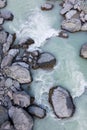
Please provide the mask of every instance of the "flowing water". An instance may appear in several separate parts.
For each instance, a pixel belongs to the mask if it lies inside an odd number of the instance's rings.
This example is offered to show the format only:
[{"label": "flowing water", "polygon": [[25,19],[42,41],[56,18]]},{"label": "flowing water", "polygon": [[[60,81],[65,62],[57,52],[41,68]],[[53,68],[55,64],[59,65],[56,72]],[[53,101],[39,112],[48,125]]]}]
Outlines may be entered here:
[{"label": "flowing water", "polygon": [[[69,38],[67,39],[63,39],[55,36],[58,34],[60,28],[60,24],[62,20],[62,18],[59,13],[59,12],[61,8],[59,5],[60,1],[55,2],[55,7],[53,10],[44,12],[40,10],[40,6],[46,1],[44,0],[8,0],[8,4],[7,9],[9,9],[14,15],[15,16],[13,22],[9,22],[4,24],[5,29],[10,31],[11,32],[16,32],[17,34],[17,43],[19,39],[30,36],[31,37],[35,40],[35,44],[30,47],[30,50],[39,49],[45,51],[51,52],[56,58],[57,59],[57,63],[53,70],[51,71],[45,71],[40,69],[38,70],[32,70],[33,77],[33,81],[30,87],[29,88],[29,93],[34,96],[35,96],[36,100],[37,103],[42,105],[47,111],[47,117],[41,120],[35,118],[35,121],[34,130],[74,130],[87,130],[87,94],[86,90],[87,86],[87,60],[80,58],[79,54],[81,46],[83,43],[87,42],[87,34],[86,32],[82,32],[71,34],[69,34]],[[76,112],[72,118],[65,120],[61,120],[57,119],[54,115],[51,107],[48,102],[48,94],[49,90],[52,86],[56,86],[57,85],[61,85],[66,88],[70,91],[73,97],[74,101],[76,105]]]}]

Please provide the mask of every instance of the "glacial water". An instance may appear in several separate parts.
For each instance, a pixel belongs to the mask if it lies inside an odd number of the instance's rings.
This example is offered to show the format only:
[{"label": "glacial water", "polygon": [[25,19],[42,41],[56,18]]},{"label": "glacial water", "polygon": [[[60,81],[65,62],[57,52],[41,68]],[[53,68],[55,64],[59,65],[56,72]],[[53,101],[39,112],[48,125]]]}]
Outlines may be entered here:
[{"label": "glacial water", "polygon": [[[13,22],[6,22],[4,25],[5,29],[11,32],[16,32],[17,36],[17,43],[20,38],[31,36],[35,40],[35,44],[29,48],[30,50],[39,49],[45,51],[51,52],[56,58],[57,59],[57,63],[56,65],[52,71],[45,71],[40,69],[38,70],[32,70],[33,80],[32,84],[29,87],[29,93],[34,96],[35,96],[36,100],[37,103],[43,106],[47,111],[47,117],[41,120],[35,118],[35,121],[34,130],[87,130],[87,89],[86,91],[87,85],[87,60],[83,59],[79,56],[81,45],[87,42],[87,33],[85,32],[81,32],[77,33],[69,34],[69,38],[67,39],[60,38],[56,36],[58,33],[60,28],[60,24],[62,20],[62,18],[59,13],[59,12],[61,8],[59,5],[60,1],[59,2],[55,2],[55,6],[53,10],[49,11],[41,11],[40,8],[41,4],[42,4],[46,1],[44,0],[8,0],[8,4],[7,9],[14,13],[14,18]],[[72,118],[65,120],[61,120],[57,119],[54,115],[51,107],[48,102],[48,94],[49,90],[52,86],[56,86],[57,85],[61,85],[66,88],[70,91],[73,97],[76,107],[76,112]]]}]

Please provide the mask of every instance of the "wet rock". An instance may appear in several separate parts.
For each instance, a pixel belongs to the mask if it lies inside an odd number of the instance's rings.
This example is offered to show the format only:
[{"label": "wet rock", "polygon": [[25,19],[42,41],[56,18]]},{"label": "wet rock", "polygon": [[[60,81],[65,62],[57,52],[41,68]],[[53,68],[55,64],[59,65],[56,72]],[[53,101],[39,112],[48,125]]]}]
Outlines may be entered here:
[{"label": "wet rock", "polygon": [[0,24],[1,26],[4,22],[4,20],[1,16],[0,18]]},{"label": "wet rock", "polygon": [[4,123],[4,122],[8,120],[8,116],[7,109],[4,107],[0,105],[0,125]]},{"label": "wet rock", "polygon": [[9,35],[7,38],[6,44],[5,42],[3,45],[3,53],[9,52],[8,51],[13,43],[14,41],[14,35],[10,34]]},{"label": "wet rock", "polygon": [[75,10],[71,10],[65,14],[66,19],[70,19],[78,12]]},{"label": "wet rock", "polygon": [[73,7],[74,6],[70,3],[66,3],[64,7],[61,11],[60,14],[64,15],[66,13],[72,9]]},{"label": "wet rock", "polygon": [[0,0],[0,9],[5,7],[7,4],[7,0]]},{"label": "wet rock", "polygon": [[4,20],[13,20],[14,16],[13,15],[10,11],[5,10],[1,10],[0,15],[3,19],[4,17]]},{"label": "wet rock", "polygon": [[86,43],[82,45],[80,53],[80,56],[84,58],[87,58],[87,43]]},{"label": "wet rock", "polygon": [[19,45],[25,48],[28,48],[29,45],[34,44],[34,40],[32,38],[28,38],[26,39],[22,39],[19,43]]},{"label": "wet rock", "polygon": [[17,130],[32,130],[33,124],[33,120],[31,116],[24,110],[22,108],[12,107],[11,108],[9,111],[9,115],[13,122],[14,126],[16,129]]},{"label": "wet rock", "polygon": [[56,59],[55,58],[51,53],[45,52],[43,53],[41,53],[37,62],[38,67],[41,68],[46,69],[50,69],[54,67],[56,63]]},{"label": "wet rock", "polygon": [[10,122],[9,121],[5,121],[7,122],[4,122],[1,126],[0,130],[14,130],[14,129]]},{"label": "wet rock", "polygon": [[86,22],[82,25],[81,30],[83,31],[87,31],[87,22]]},{"label": "wet rock", "polygon": [[23,92],[19,92],[13,93],[13,100],[14,104],[15,104],[22,107],[28,107],[30,104],[30,97],[26,92],[22,91]]},{"label": "wet rock", "polygon": [[64,38],[68,38],[69,37],[67,33],[68,32],[66,32],[62,30],[60,31],[58,36]]},{"label": "wet rock", "polygon": [[6,42],[7,38],[7,33],[6,32],[2,30],[1,32],[0,30],[0,43],[2,44]]},{"label": "wet rock", "polygon": [[55,113],[55,115],[59,118],[63,118],[61,119],[65,118],[68,118],[72,116],[73,116],[73,115],[75,111],[75,106],[74,106],[72,98],[69,92],[65,89],[59,86],[57,87],[53,87],[55,88],[50,89],[49,96],[49,101],[51,104]]},{"label": "wet rock", "polygon": [[4,57],[1,64],[1,68],[3,68],[7,66],[10,66],[11,65],[13,60],[15,57],[19,52],[19,50],[17,49],[12,49],[10,50],[9,50],[8,54]]},{"label": "wet rock", "polygon": [[41,119],[45,117],[46,115],[46,110],[42,109],[40,106],[36,105],[31,105],[30,107],[29,105],[28,111],[31,115],[35,116]]},{"label": "wet rock", "polygon": [[78,19],[73,18],[69,20],[64,20],[62,23],[62,27],[61,25],[62,29],[64,29],[70,32],[76,32],[81,30],[81,21]]},{"label": "wet rock", "polygon": [[54,5],[50,3],[46,3],[41,6],[41,10],[45,11],[52,10],[54,6]]},{"label": "wet rock", "polygon": [[12,78],[16,80],[20,83],[22,84],[23,83],[30,83],[31,82],[31,78],[30,73],[27,69],[21,66],[17,65],[13,65],[9,67],[5,67],[4,70],[4,71],[8,77]]}]

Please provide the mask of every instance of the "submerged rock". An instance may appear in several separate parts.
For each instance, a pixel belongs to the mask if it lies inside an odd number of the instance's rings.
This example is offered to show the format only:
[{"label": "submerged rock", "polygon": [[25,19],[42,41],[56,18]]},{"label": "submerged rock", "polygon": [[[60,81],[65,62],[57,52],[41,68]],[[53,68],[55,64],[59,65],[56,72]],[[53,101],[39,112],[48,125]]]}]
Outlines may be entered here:
[{"label": "submerged rock", "polygon": [[52,10],[54,6],[54,5],[50,3],[46,3],[41,6],[41,10],[45,11]]},{"label": "submerged rock", "polygon": [[32,130],[33,124],[33,120],[31,116],[24,110],[22,108],[12,107],[11,108],[9,111],[9,115],[13,122],[14,126],[16,129],[17,130]]},{"label": "submerged rock", "polygon": [[60,31],[58,36],[64,38],[68,38],[69,37],[67,33],[68,32],[66,32],[62,30]]},{"label": "submerged rock", "polygon": [[14,104],[15,104],[22,107],[28,107],[30,104],[30,97],[26,92],[23,91],[19,92],[13,93],[13,100]]},{"label": "submerged rock", "polygon": [[30,73],[27,69],[19,65],[13,65],[9,67],[5,67],[4,70],[4,71],[8,77],[12,78],[16,80],[20,83],[22,84],[23,83],[30,83],[31,82],[31,78]]},{"label": "submerged rock", "polygon": [[0,125],[4,123],[4,122],[8,120],[8,116],[7,109],[4,107],[0,105]]},{"label": "submerged rock", "polygon": [[62,23],[61,27],[63,28],[61,29],[64,29],[70,32],[76,32],[81,30],[81,21],[78,19],[73,18],[69,20],[64,20]]},{"label": "submerged rock", "polygon": [[10,11],[5,10],[1,10],[0,15],[3,19],[4,17],[4,20],[13,20],[14,16],[13,15]]},{"label": "submerged rock", "polygon": [[82,45],[80,53],[80,56],[86,59],[87,57],[87,43],[86,43]]},{"label": "submerged rock", "polygon": [[0,9],[5,7],[7,4],[7,0],[0,0]]},{"label": "submerged rock", "polygon": [[40,106],[36,105],[31,105],[30,107],[29,105],[28,112],[32,115],[42,119],[43,118],[46,116],[46,110],[42,109]]},{"label": "submerged rock", "polygon": [[72,98],[69,92],[65,89],[59,86],[57,87],[53,87],[55,88],[50,89],[49,96],[49,101],[51,104],[55,113],[55,115],[59,118],[63,118],[61,119],[65,118],[68,118],[72,116],[73,116],[73,115],[75,111],[75,106],[74,106]]},{"label": "submerged rock", "polygon": [[56,63],[56,59],[55,58],[51,53],[45,52],[43,53],[41,53],[37,61],[37,64],[39,68],[48,69],[50,69],[54,67]]}]

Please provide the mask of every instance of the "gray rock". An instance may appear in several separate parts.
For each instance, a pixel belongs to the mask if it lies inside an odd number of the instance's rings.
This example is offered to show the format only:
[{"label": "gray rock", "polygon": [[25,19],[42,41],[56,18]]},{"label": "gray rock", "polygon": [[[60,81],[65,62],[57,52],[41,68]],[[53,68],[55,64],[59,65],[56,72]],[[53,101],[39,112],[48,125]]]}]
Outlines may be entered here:
[{"label": "gray rock", "polygon": [[24,110],[22,108],[12,107],[11,108],[9,111],[9,115],[13,122],[14,126],[16,129],[17,130],[32,130],[33,124],[33,120],[31,116]]},{"label": "gray rock", "polygon": [[41,10],[45,11],[52,10],[54,6],[54,5],[50,3],[46,3],[41,6]]},{"label": "gray rock", "polygon": [[28,48],[29,45],[34,44],[34,40],[31,38],[26,38],[28,39],[24,39],[20,40],[19,45],[25,48]]},{"label": "gray rock", "polygon": [[0,24],[1,26],[4,22],[4,18],[0,17]]},{"label": "gray rock", "polygon": [[70,19],[78,12],[75,10],[71,10],[65,14],[66,19]]},{"label": "gray rock", "polygon": [[0,130],[14,130],[14,129],[10,122],[9,121],[5,121],[7,122],[4,122],[1,126]]},{"label": "gray rock", "polygon": [[83,31],[87,31],[87,22],[86,22],[82,25],[81,30]]},{"label": "gray rock", "polygon": [[64,15],[66,13],[69,11],[71,11],[69,10],[73,8],[73,5],[70,3],[66,3],[64,7],[61,11],[60,14]]},{"label": "gray rock", "polygon": [[51,53],[45,52],[43,53],[41,53],[39,58],[37,62],[38,67],[41,68],[46,69],[50,69],[54,67],[56,63],[56,59],[55,58]]},{"label": "gray rock", "polygon": [[51,104],[55,113],[55,115],[59,118],[63,118],[61,119],[65,118],[68,118],[72,116],[73,116],[73,115],[75,111],[75,106],[74,106],[72,98],[69,92],[65,89],[59,86],[57,87],[53,87],[55,88],[50,89],[49,96],[49,101]]},{"label": "gray rock", "polygon": [[4,122],[8,120],[8,116],[7,109],[0,105],[0,125],[4,123]]},{"label": "gray rock", "polygon": [[30,83],[31,82],[31,78],[30,73],[27,69],[21,66],[17,65],[13,65],[9,67],[5,67],[4,69],[4,73],[5,72],[7,76],[16,80],[20,83]]},{"label": "gray rock", "polygon": [[7,38],[6,44],[5,42],[3,45],[3,53],[9,52],[7,51],[9,50],[11,45],[12,45],[14,40],[14,36],[10,34],[9,35]]},{"label": "gray rock", "polygon": [[40,106],[36,105],[31,105],[30,107],[29,105],[28,111],[31,115],[35,116],[41,119],[45,117],[46,115],[46,110],[42,109]]},{"label": "gray rock", "polygon": [[28,107],[30,104],[30,97],[26,92],[22,91],[20,92],[13,93],[13,100],[14,104],[22,107]]},{"label": "gray rock", "polygon": [[7,4],[7,0],[0,0],[0,9],[5,7]]},{"label": "gray rock", "polygon": [[82,45],[80,53],[80,56],[84,58],[87,58],[87,43],[86,43]]},{"label": "gray rock", "polygon": [[29,69],[29,64],[28,64],[24,62],[15,62],[11,65],[19,65],[25,68]]},{"label": "gray rock", "polygon": [[7,66],[10,66],[11,65],[13,60],[15,57],[19,52],[19,50],[17,49],[12,49],[10,50],[9,50],[8,54],[4,57],[1,64],[1,68],[3,68]]},{"label": "gray rock", "polygon": [[3,19],[4,17],[4,20],[13,20],[14,16],[13,15],[10,11],[5,10],[1,10],[0,15]]},{"label": "gray rock", "polygon": [[62,23],[62,27],[61,25],[62,29],[64,29],[70,32],[76,32],[81,30],[81,21],[78,19],[73,18],[69,20],[64,20]]},{"label": "gray rock", "polygon": [[68,32],[66,32],[62,30],[61,30],[58,35],[60,37],[64,38],[68,38],[70,36],[66,33]]},{"label": "gray rock", "polygon": [[2,44],[6,42],[7,38],[7,33],[4,31],[0,31],[0,43]]}]

